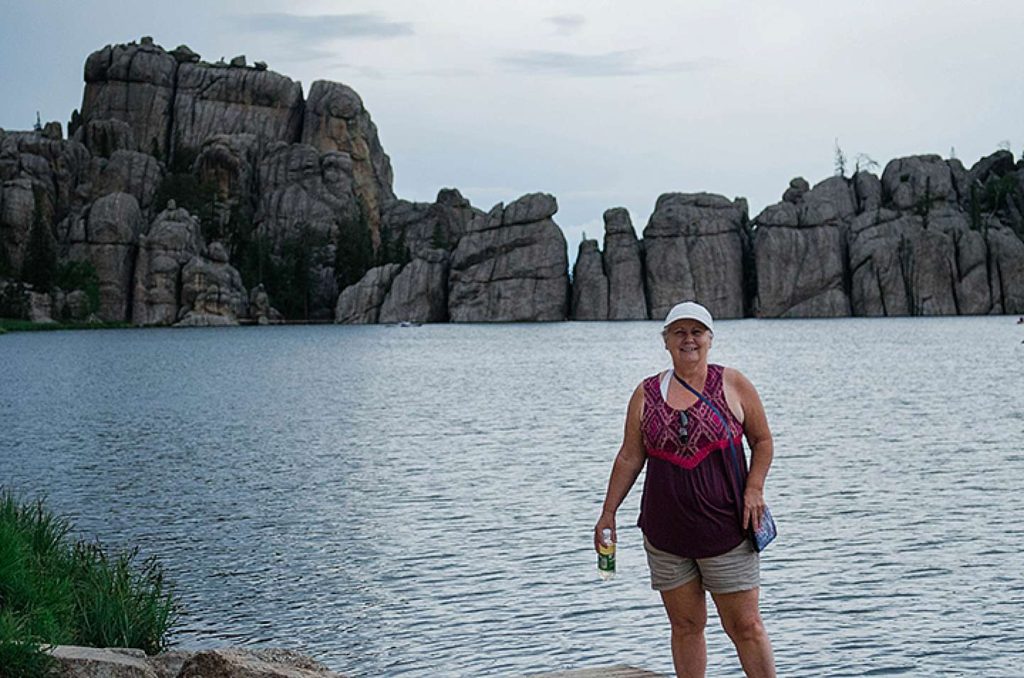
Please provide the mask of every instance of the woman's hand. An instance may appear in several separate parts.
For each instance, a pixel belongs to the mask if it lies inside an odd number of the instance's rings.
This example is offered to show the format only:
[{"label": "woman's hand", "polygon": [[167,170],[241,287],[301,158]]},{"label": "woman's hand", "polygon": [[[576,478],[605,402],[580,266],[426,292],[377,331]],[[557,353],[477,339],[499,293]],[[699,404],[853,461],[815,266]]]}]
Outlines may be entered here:
[{"label": "woman's hand", "polygon": [[762,488],[753,486],[749,486],[745,489],[744,498],[744,508],[743,525],[744,529],[752,529],[756,531],[760,529],[761,523],[766,505]]},{"label": "woman's hand", "polygon": [[615,520],[615,514],[608,511],[603,511],[594,528],[594,543],[595,551],[599,551],[599,548],[602,542],[601,536],[604,529],[611,529],[612,539],[613,543],[617,542],[617,538]]}]

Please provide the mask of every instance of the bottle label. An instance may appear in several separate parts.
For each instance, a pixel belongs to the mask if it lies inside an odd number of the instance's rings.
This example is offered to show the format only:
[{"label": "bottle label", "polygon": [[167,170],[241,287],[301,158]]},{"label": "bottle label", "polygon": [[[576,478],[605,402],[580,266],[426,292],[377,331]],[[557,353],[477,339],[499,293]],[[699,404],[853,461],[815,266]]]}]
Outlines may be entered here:
[{"label": "bottle label", "polygon": [[598,565],[598,569],[602,571],[611,572],[615,572],[615,550],[614,546],[601,546],[599,550]]}]

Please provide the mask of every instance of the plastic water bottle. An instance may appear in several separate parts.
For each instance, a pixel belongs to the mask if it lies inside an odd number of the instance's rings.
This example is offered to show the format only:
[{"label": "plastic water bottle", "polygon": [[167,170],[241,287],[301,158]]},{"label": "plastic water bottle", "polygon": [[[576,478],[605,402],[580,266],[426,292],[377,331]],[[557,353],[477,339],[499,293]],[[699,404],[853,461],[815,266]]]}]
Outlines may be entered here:
[{"label": "plastic water bottle", "polygon": [[612,533],[610,528],[602,529],[601,542],[599,546],[598,563],[598,570],[600,578],[606,581],[612,579],[615,575],[616,568],[615,559],[616,546],[612,539]]}]

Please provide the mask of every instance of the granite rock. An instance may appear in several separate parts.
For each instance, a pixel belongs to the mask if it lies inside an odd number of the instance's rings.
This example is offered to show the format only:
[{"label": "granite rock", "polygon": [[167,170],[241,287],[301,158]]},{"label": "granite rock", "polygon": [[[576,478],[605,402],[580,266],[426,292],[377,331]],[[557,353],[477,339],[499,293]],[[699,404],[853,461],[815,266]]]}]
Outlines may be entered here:
[{"label": "granite rock", "polygon": [[275,72],[243,68],[215,68],[205,63],[182,63],[178,69],[171,136],[174,154],[197,154],[207,140],[218,134],[253,134],[268,143],[279,141],[289,143],[298,142],[301,134],[303,106],[301,84]]},{"label": "granite rock", "polygon": [[644,275],[641,245],[638,240],[628,211],[622,207],[606,210],[603,215],[605,233],[604,238],[603,264],[608,286],[608,320],[648,320],[647,302],[644,287]]},{"label": "granite rock", "polygon": [[395,198],[392,186],[393,176],[390,160],[379,141],[377,129],[358,94],[350,88],[340,83],[318,80],[313,83],[305,107],[305,120],[302,130],[302,142],[312,146],[322,152],[333,151],[347,154],[351,159],[355,193],[359,199],[370,227],[375,249],[380,245],[381,214]]},{"label": "granite rock", "polygon": [[144,219],[135,196],[124,193],[111,193],[96,200],[85,214],[72,222],[68,236],[68,259],[75,261],[85,261],[91,263],[95,270],[99,281],[99,308],[96,314],[103,320],[109,322],[122,322],[128,319],[128,303],[139,236],[143,229]]},{"label": "granite rock", "polygon": [[162,212],[156,217],[147,234],[140,237],[134,276],[134,286],[132,320],[136,325],[171,325],[179,319],[184,267],[194,258],[200,255],[204,248],[200,225],[197,219],[183,209],[170,209]]},{"label": "granite rock", "polygon": [[[84,75],[86,84],[81,109],[81,129],[84,136],[93,120],[120,120],[129,126],[135,150],[155,155],[162,159],[167,158],[172,108],[178,64],[174,57],[149,41],[139,44],[109,45],[91,54],[86,61]],[[105,150],[99,146],[89,147],[95,152]],[[99,137],[91,137],[83,140],[94,141]]]},{"label": "granite rock", "polygon": [[394,277],[379,313],[378,322],[382,323],[411,322],[445,322],[447,318],[447,285],[449,261],[449,253],[441,248],[434,250],[423,250]]},{"label": "granite rock", "polygon": [[248,293],[237,270],[219,256],[218,249],[223,252],[223,245],[214,242],[206,249],[216,257],[214,259],[196,255],[182,268],[181,301],[177,326],[235,325],[248,311]]},{"label": "granite rock", "polygon": [[705,193],[692,194],[670,193],[659,197],[644,233],[645,273],[650,315],[654,318],[663,317],[673,305],[687,299],[696,300],[705,305],[716,318],[738,318],[744,315],[744,225],[747,218],[745,202],[731,201],[723,196]]},{"label": "granite rock", "polygon": [[381,308],[385,301],[395,279],[402,267],[396,263],[392,263],[370,269],[358,282],[345,288],[338,297],[335,309],[335,322],[343,324],[373,324],[378,322]]},{"label": "granite rock", "polygon": [[608,320],[609,280],[605,273],[601,253],[596,240],[586,239],[581,241],[576,261],[573,270],[571,316],[572,320]]},{"label": "granite rock", "polygon": [[507,206],[497,205],[487,214],[474,219],[452,255],[448,303],[449,318],[454,322],[538,321],[565,320],[568,306],[568,267],[565,237],[551,217],[558,208],[553,197],[541,194],[531,194],[522,197]]}]

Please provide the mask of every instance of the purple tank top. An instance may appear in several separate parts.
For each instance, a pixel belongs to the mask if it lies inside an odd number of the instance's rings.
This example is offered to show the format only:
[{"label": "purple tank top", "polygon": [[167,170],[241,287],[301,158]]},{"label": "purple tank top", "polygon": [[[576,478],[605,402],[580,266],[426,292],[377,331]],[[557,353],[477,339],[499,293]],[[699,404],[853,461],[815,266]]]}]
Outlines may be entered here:
[{"label": "purple tank top", "polygon": [[679,411],[670,407],[662,397],[659,374],[643,381],[644,402],[642,433],[648,460],[638,525],[654,548],[688,558],[704,558],[722,554],[738,546],[745,537],[742,527],[742,492],[746,479],[746,463],[742,442],[743,428],[726,403],[722,384],[723,366],[713,364],[709,366],[703,393],[728,420],[741,468],[739,483],[735,482],[726,428],[711,408],[700,399],[687,409],[689,438],[685,446],[680,443],[681,428]]}]

